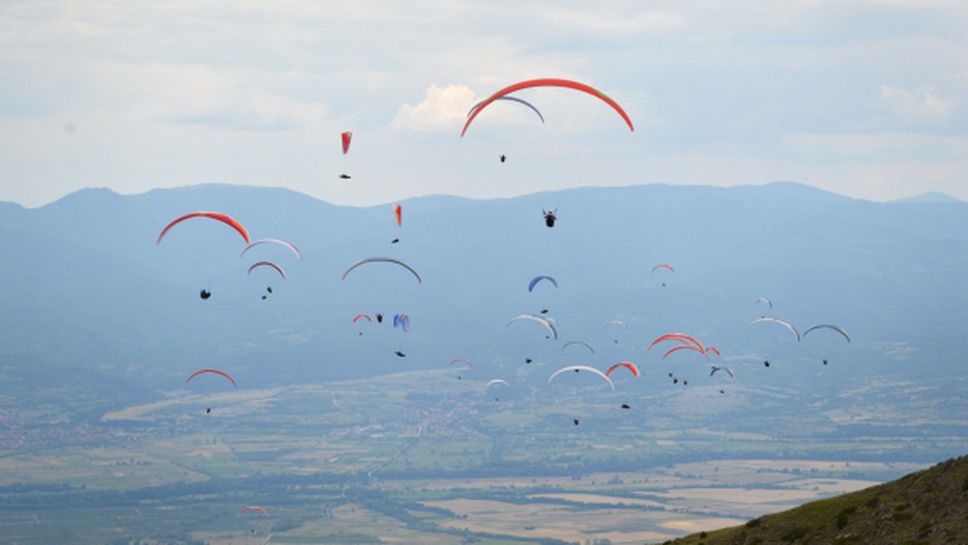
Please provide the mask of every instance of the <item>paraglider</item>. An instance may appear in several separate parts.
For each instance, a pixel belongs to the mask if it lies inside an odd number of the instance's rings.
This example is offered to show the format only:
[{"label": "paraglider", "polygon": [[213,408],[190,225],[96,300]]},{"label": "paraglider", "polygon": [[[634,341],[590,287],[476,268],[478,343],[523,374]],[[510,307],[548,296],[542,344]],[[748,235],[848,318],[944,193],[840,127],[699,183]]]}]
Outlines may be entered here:
[{"label": "paraglider", "polygon": [[630,409],[630,406],[627,404],[622,404],[621,407],[623,409]]},{"label": "paraglider", "polygon": [[272,262],[268,261],[259,261],[250,266],[247,273],[251,275],[253,270],[260,267],[269,267],[275,270],[284,279],[286,279],[286,274],[282,267]]},{"label": "paraglider", "polygon": [[665,359],[671,354],[681,350],[690,350],[698,352],[708,359],[708,357],[704,351],[692,345],[683,343],[685,344],[674,347],[666,351],[663,355],[663,359]]},{"label": "paraglider", "polygon": [[761,297],[757,299],[757,304],[762,303],[766,303],[771,310],[773,307],[772,301],[770,299],[763,297]]},{"label": "paraglider", "polygon": [[[542,123],[546,123],[544,117],[538,109],[530,103],[522,99],[512,96],[506,95],[497,98],[496,100],[510,101],[519,103],[529,108],[537,114]],[[484,101],[480,101],[469,110],[467,115],[468,117],[484,103]]]},{"label": "paraglider", "polygon": [[707,347],[706,348],[706,352],[712,352],[721,357],[721,353],[720,352],[716,346],[711,345]]},{"label": "paraglider", "polygon": [[823,359],[822,362],[824,366],[828,365],[828,361],[827,359]]},{"label": "paraglider", "polygon": [[211,412],[211,408],[206,408],[206,414],[210,414]]},{"label": "paraglider", "polygon": [[206,290],[202,288],[199,295],[202,300],[206,300],[210,298],[212,294]]},{"label": "paraglider", "polygon": [[531,364],[533,362],[532,358],[526,358],[525,361],[526,364]]},{"label": "paraglider", "polygon": [[372,322],[372,319],[368,314],[364,313],[358,313],[352,320],[352,322],[355,323],[359,320],[365,318],[367,321]]},{"label": "paraglider", "polygon": [[747,325],[747,329],[753,325],[760,323],[768,323],[770,322],[780,324],[786,328],[794,334],[798,342],[801,340],[801,335],[793,325],[781,319],[773,317],[764,317],[759,318],[752,321]]},{"label": "paraglider", "polygon": [[528,287],[528,291],[532,292],[537,284],[543,280],[550,282],[556,289],[558,286],[557,281],[553,277],[547,276],[537,276],[530,281]]},{"label": "paraglider", "polygon": [[296,246],[290,242],[281,239],[271,238],[266,238],[264,239],[257,240],[247,245],[240,255],[240,258],[244,256],[250,249],[263,244],[275,244],[286,248],[292,252],[300,262],[303,259],[302,254]]},{"label": "paraglider", "polygon": [[401,351],[395,351],[395,355],[401,358],[405,358],[407,356]]},{"label": "paraglider", "polygon": [[591,345],[584,341],[576,340],[567,342],[561,346],[562,351],[568,347],[574,345],[582,346],[589,350],[590,353],[595,353],[594,349]]},{"label": "paraglider", "polygon": [[574,426],[578,426],[580,423],[579,419],[575,418],[577,419],[573,419]]},{"label": "paraglider", "polygon": [[667,263],[659,263],[652,268],[652,273],[654,273],[658,270],[660,269],[664,269],[668,270],[672,272],[675,272],[675,268],[671,265]]},{"label": "paraglider", "polygon": [[261,506],[249,505],[250,506],[245,506],[240,509],[239,514],[243,514],[247,512],[258,512],[264,516],[268,516],[267,510]]},{"label": "paraglider", "polygon": [[393,238],[395,239],[391,240],[391,244],[396,244],[401,240],[398,238]]},{"label": "paraglider", "polygon": [[410,320],[407,314],[402,313],[398,315],[394,315],[393,324],[394,329],[399,326],[404,332],[408,332],[410,325]]},{"label": "paraglider", "polygon": [[711,370],[709,376],[712,377],[717,372],[721,370],[726,372],[730,378],[735,378],[735,374],[729,367],[721,366],[711,366]]},{"label": "paraglider", "polygon": [[577,372],[584,371],[593,374],[603,379],[610,387],[613,392],[615,390],[615,386],[611,379],[606,374],[595,368],[587,366],[576,365],[572,366],[567,366],[560,369],[551,374],[548,379],[548,383],[550,383],[558,376],[569,371],[579,373]]},{"label": "paraglider", "polygon": [[473,109],[462,130],[461,134],[462,138],[470,125],[478,115],[492,103],[514,92],[528,88],[548,86],[568,88],[587,93],[603,101],[615,110],[623,119],[631,131],[634,131],[634,125],[629,117],[619,104],[600,91],[586,84],[570,80],[554,78],[543,78],[523,81],[511,85],[497,91],[479,105]]},{"label": "paraglider", "polygon": [[849,334],[841,327],[836,325],[830,324],[820,324],[811,327],[804,332],[802,336],[804,338],[812,331],[819,329],[830,329],[842,335],[847,341],[847,342],[851,342],[851,338]]},{"label": "paraglider", "polygon": [[402,207],[398,204],[394,204],[393,208],[395,220],[398,226],[398,227],[402,226]]},{"label": "paraglider", "polygon": [[350,147],[353,134],[351,131],[346,131],[341,133],[341,142],[343,156],[344,155],[348,154]]},{"label": "paraglider", "polygon": [[205,368],[194,372],[186,379],[186,383],[190,382],[195,377],[199,375],[206,374],[214,374],[219,375],[229,380],[236,389],[238,388],[236,381],[226,372],[218,369],[210,368]]},{"label": "paraglider", "polygon": [[422,283],[422,280],[419,274],[410,266],[402,261],[396,259],[385,257],[372,257],[361,260],[349,267],[342,275],[343,281],[351,271],[365,264],[372,263],[388,263],[395,264],[406,269],[417,279],[418,283]]},{"label": "paraglider", "polygon": [[624,321],[615,319],[611,319],[604,324],[603,329],[606,329],[611,326],[621,326],[623,329],[628,330],[628,326]]},{"label": "paraglider", "polygon": [[251,242],[248,232],[242,224],[228,215],[217,212],[200,211],[186,214],[177,218],[168,224],[161,232],[156,240],[156,244],[160,244],[167,233],[175,226],[184,221],[192,218],[201,217],[213,219],[221,222],[233,228],[244,240],[247,245]]},{"label": "paraglider", "polygon": [[485,386],[485,390],[487,390],[491,387],[495,385],[502,385],[510,388],[510,384],[506,381],[502,379],[491,379]]},{"label": "paraglider", "polygon": [[503,153],[501,156],[500,154],[500,161],[501,163],[505,163],[506,161],[506,157]]},{"label": "paraglider", "polygon": [[617,363],[613,365],[606,371],[605,376],[610,377],[613,372],[614,372],[618,369],[623,367],[627,369],[637,378],[641,375],[638,368],[634,363],[626,361],[622,361]]},{"label": "paraglider", "polygon": [[770,367],[771,363],[767,360],[763,362],[763,363],[765,367]]},{"label": "paraglider", "polygon": [[544,218],[546,226],[549,228],[553,228],[557,219],[556,212],[557,214],[557,208],[553,211],[548,211],[543,209],[542,214]]},{"label": "paraglider", "polygon": [[473,368],[473,365],[471,361],[467,359],[462,357],[451,359],[448,365],[454,365],[460,363],[465,363],[469,368]]},{"label": "paraglider", "polygon": [[[346,131],[341,133],[341,147],[343,156],[345,157],[349,152],[352,138],[352,131]],[[340,180],[348,180],[352,177],[344,173],[339,175]],[[344,169],[346,160],[344,159]]]},{"label": "paraglider", "polygon": [[706,351],[705,347],[693,336],[682,333],[668,333],[655,338],[646,350],[648,351],[657,344],[672,340],[680,342],[682,344],[690,343],[694,346],[699,349],[700,352],[705,353]]},{"label": "paraglider", "polygon": [[377,321],[378,323],[382,323],[383,319],[383,315],[381,313],[377,313],[376,316]]},{"label": "paraglider", "polygon": [[550,319],[548,319],[528,314],[521,314],[509,321],[506,327],[510,327],[514,323],[522,320],[533,321],[541,325],[556,339],[558,339],[558,335],[557,330]]}]

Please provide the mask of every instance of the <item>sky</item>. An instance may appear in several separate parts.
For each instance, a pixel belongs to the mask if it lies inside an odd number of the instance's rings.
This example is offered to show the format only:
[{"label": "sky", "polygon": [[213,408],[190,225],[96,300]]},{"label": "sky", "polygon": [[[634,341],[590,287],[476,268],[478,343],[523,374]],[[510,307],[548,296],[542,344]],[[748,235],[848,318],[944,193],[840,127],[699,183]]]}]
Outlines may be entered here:
[{"label": "sky", "polygon": [[[792,180],[858,198],[886,200],[937,190],[968,201],[968,3],[960,0],[836,1],[669,1],[539,2],[489,0],[480,2],[278,1],[77,1],[0,1],[0,199],[36,207],[84,187],[108,187],[123,194],[201,183],[230,183],[286,187],[339,204],[368,205],[428,194],[494,198],[579,186],[657,183],[730,186]],[[460,131],[470,106],[508,84],[538,77],[561,77],[589,83],[620,103],[636,123],[633,133],[606,104],[580,92],[534,88],[517,94],[542,110],[546,123],[520,104],[498,103],[482,112],[462,139]],[[339,134],[354,131],[353,149],[342,157]]]}]

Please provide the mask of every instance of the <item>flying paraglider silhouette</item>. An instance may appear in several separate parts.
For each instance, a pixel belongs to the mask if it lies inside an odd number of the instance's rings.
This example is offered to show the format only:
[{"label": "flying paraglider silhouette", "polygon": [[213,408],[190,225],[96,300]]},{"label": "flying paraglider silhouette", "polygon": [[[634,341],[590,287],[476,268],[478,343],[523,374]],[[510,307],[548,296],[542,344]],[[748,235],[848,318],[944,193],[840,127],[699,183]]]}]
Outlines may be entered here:
[{"label": "flying paraglider silhouette", "polygon": [[557,219],[556,212],[557,214],[557,209],[554,209],[554,211],[548,211],[543,209],[542,213],[544,217],[545,223],[548,228],[553,228]]}]

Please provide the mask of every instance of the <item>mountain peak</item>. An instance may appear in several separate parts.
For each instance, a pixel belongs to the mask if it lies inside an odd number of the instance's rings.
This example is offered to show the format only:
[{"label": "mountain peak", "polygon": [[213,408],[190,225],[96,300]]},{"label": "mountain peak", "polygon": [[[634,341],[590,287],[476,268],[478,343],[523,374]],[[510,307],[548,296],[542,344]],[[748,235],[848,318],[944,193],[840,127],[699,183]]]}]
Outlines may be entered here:
[{"label": "mountain peak", "polygon": [[951,202],[964,202],[959,199],[943,192],[932,191],[919,194],[914,196],[896,199],[888,201],[894,203],[928,203]]}]

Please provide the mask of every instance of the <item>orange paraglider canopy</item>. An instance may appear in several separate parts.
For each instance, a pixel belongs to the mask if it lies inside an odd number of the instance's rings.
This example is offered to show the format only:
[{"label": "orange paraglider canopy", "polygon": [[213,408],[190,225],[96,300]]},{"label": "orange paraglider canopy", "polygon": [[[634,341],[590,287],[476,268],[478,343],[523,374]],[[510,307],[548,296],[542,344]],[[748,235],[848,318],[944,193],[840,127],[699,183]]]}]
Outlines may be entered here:
[{"label": "orange paraglider canopy", "polygon": [[465,124],[461,133],[462,138],[469,126],[481,111],[495,101],[506,95],[523,89],[548,86],[568,88],[587,93],[603,101],[613,108],[623,119],[631,131],[634,131],[634,126],[630,118],[620,105],[602,92],[586,84],[570,80],[554,78],[542,78],[519,82],[506,87],[496,92],[486,99],[472,111]]},{"label": "orange paraglider canopy", "polygon": [[156,244],[159,244],[170,229],[185,220],[197,217],[203,217],[218,220],[228,225],[237,231],[248,245],[251,241],[248,232],[242,224],[228,215],[216,212],[200,211],[186,214],[174,220],[163,229],[156,240]]}]

